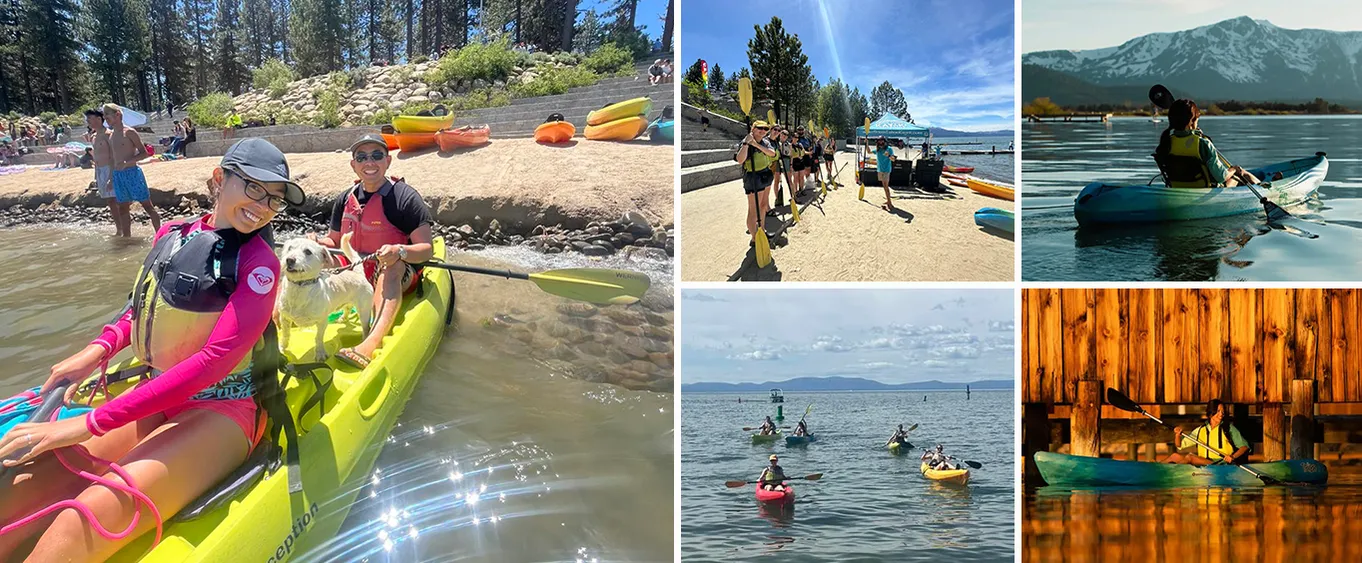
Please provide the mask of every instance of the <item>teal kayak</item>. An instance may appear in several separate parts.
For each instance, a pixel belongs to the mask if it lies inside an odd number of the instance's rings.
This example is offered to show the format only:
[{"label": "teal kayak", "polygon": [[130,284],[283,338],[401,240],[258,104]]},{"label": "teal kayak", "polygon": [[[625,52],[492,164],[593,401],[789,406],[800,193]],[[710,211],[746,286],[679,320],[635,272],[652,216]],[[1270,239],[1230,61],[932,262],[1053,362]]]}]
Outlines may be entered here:
[{"label": "teal kayak", "polygon": [[787,447],[790,446],[802,446],[817,441],[817,437],[811,434],[806,436],[788,436],[785,438]]},{"label": "teal kayak", "polygon": [[1013,234],[1015,223],[1014,213],[1012,211],[990,207],[984,207],[975,212],[974,217],[976,224],[980,227]]},{"label": "teal kayak", "polygon": [[[1074,204],[1074,216],[1081,225],[1117,223],[1154,222],[1205,219],[1263,212],[1263,205],[1248,187],[1173,188],[1162,185],[1115,185],[1098,182],[1087,185],[1079,192]],[[1289,161],[1251,170],[1254,176],[1265,181],[1255,187],[1271,202],[1283,207],[1300,204],[1318,189],[1327,175],[1329,164],[1323,152],[1313,157]],[[1283,175],[1280,179],[1270,180],[1279,172]]]},{"label": "teal kayak", "polygon": [[[1048,484],[1075,487],[1127,486],[1157,488],[1216,486],[1239,487],[1263,486],[1263,482],[1242,468],[1229,465],[1219,465],[1200,467],[1190,465],[1118,460],[1037,451],[1033,457],[1037,467]],[[1248,464],[1245,466],[1266,476],[1282,481],[1322,484],[1327,482],[1327,468],[1316,460],[1285,460],[1273,462]]]},{"label": "teal kayak", "polygon": [[650,132],[650,140],[656,142],[673,142],[674,138],[674,119],[665,119],[659,118],[650,124],[649,128]]}]

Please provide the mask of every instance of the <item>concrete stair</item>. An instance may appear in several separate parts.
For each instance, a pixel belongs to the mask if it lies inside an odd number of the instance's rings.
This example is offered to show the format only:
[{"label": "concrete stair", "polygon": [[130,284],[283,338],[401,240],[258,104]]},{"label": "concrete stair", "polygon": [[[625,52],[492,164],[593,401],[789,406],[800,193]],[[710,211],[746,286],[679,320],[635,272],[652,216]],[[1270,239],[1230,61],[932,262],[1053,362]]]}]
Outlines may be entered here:
[{"label": "concrete stair", "polygon": [[733,154],[732,147],[744,137],[733,132],[743,130],[743,125],[721,116],[710,115],[711,127],[702,133],[698,108],[682,103],[681,112],[682,141],[681,162],[681,189],[683,193],[739,179],[742,175],[741,168],[732,160]]}]

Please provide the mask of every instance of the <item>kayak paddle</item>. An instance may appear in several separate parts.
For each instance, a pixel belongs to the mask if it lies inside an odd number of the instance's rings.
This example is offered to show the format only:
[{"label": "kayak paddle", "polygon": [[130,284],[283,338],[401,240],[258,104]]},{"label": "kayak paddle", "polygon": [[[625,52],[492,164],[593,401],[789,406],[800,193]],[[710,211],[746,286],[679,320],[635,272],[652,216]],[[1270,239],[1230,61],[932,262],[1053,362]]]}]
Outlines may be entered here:
[{"label": "kayak paddle", "polygon": [[[865,187],[863,180],[860,175],[861,173],[858,169],[857,176],[857,181],[859,185],[859,189],[858,200],[864,200]],[[868,143],[868,138],[870,122],[869,118],[867,116],[864,120],[864,133]]]},{"label": "kayak paddle", "polygon": [[[800,480],[815,481],[820,480],[823,475],[822,472],[801,477],[787,477],[783,480],[790,481]],[[742,487],[755,482],[734,480],[732,481],[726,481],[724,485],[728,488],[735,488]]]},{"label": "kayak paddle", "polygon": [[432,261],[427,261],[417,265],[456,271],[532,281],[544,292],[576,300],[605,305],[614,304],[630,304],[638,302],[651,285],[647,275],[625,270],[586,268],[560,269],[534,273],[524,273],[507,270],[497,270]]},{"label": "kayak paddle", "polygon": [[[1268,222],[1278,222],[1292,216],[1280,206],[1270,201],[1252,185],[1246,183],[1242,185],[1250,190],[1264,207]],[[1149,98],[1156,106],[1166,111],[1170,109],[1174,99],[1170,91],[1161,84],[1156,84],[1149,90]],[[1228,168],[1234,167],[1217,150],[1217,158]]]},{"label": "kayak paddle", "polygon": [[773,109],[768,108],[768,113],[767,115],[768,119],[768,123],[774,126],[776,122],[775,113],[774,115]]},{"label": "kayak paddle", "polygon": [[[1113,388],[1108,388],[1107,395],[1107,402],[1118,409],[1141,414],[1170,429],[1176,429],[1170,424],[1165,422],[1149,413],[1122,393]],[[1262,481],[1266,485],[1284,484],[1277,479],[1258,472],[1244,465],[1234,465],[1249,473]],[[1179,437],[1185,437],[1210,450],[1215,449],[1201,441],[1191,434],[1182,431]]]},{"label": "kayak paddle", "polygon": [[[771,263],[770,246],[762,222],[762,215],[758,201],[758,193],[752,193],[753,209],[756,216],[756,229],[752,232],[753,238],[754,252],[757,264],[760,268],[764,268]],[[739,105],[748,121],[750,134],[750,113],[753,101],[752,86],[749,78],[743,76],[739,83]],[[748,146],[749,158],[751,158],[750,151],[755,150],[755,147]]]},{"label": "kayak paddle", "polygon": [[[40,404],[24,422],[46,422],[51,420],[52,416],[63,404],[68,385],[63,383],[55,387],[44,396]],[[28,444],[11,453],[8,457],[0,461],[0,463],[14,461],[21,459],[31,451],[34,444]],[[4,466],[0,471],[0,476],[6,476],[15,466]]]}]

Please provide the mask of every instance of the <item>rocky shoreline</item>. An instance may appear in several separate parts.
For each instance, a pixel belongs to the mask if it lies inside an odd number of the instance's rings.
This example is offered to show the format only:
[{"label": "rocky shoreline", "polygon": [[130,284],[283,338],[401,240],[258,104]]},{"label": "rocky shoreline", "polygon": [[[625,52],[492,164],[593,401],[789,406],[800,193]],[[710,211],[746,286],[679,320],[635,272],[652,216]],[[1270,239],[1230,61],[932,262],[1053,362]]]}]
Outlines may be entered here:
[{"label": "rocky shoreline", "polygon": [[[669,261],[674,254],[674,231],[672,227],[653,227],[640,213],[630,212],[618,220],[610,222],[592,222],[582,229],[568,229],[558,225],[549,226],[537,225],[528,232],[517,232],[504,226],[497,220],[451,225],[435,223],[435,235],[444,237],[447,244],[460,250],[479,251],[491,246],[524,246],[546,254],[577,252],[587,256],[603,257],[619,254],[629,259]],[[108,207],[64,206],[58,200],[31,208],[15,205],[0,211],[0,229],[28,225],[55,225],[99,227],[112,226]],[[284,234],[326,231],[327,223],[325,214],[307,215],[287,212],[275,219],[276,230]],[[172,207],[157,206],[162,217],[187,217],[204,213],[204,208],[195,199],[181,198],[180,204]],[[134,224],[150,227],[149,219],[134,205]]]}]

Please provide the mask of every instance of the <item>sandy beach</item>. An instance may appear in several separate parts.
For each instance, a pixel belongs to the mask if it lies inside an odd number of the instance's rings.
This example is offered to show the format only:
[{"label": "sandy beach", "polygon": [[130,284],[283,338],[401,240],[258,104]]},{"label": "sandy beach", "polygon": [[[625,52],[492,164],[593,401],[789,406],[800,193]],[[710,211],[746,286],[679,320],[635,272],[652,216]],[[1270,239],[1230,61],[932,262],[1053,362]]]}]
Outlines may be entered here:
[{"label": "sandy beach", "polygon": [[[534,225],[563,225],[577,230],[594,221],[615,221],[627,212],[639,212],[653,225],[672,225],[675,159],[673,145],[658,145],[640,141],[623,143],[575,140],[565,145],[541,145],[530,139],[495,139],[486,146],[446,153],[432,150],[410,154],[394,153],[389,175],[403,177],[422,194],[438,221],[446,224],[483,223],[495,218],[512,231],[529,231]],[[57,202],[66,207],[104,207],[104,202],[86,188],[93,179],[94,171],[77,169],[56,171],[30,169],[22,173],[0,176],[0,210],[17,205],[28,208]],[[303,213],[329,212],[329,203],[356,179],[346,152],[288,154],[291,173],[310,197]],[[205,207],[209,198],[204,184],[221,158],[211,156],[142,165],[155,205],[171,207],[188,198]],[[144,217],[135,204],[134,218]]]},{"label": "sandy beach", "polygon": [[982,196],[966,188],[951,187],[943,194],[912,189],[892,191],[896,213],[883,210],[884,188],[867,186],[865,201],[858,200],[852,151],[837,154],[838,167],[847,162],[836,180],[844,185],[821,198],[821,190],[807,189],[799,195],[801,222],[780,229],[791,220],[786,207],[779,218],[769,218],[766,231],[779,234],[771,238],[773,264],[763,269],[757,269],[750,254],[750,236],[744,233],[745,207],[740,179],[681,195],[681,276],[684,281],[922,281],[1013,281],[1015,242],[979,228],[974,222],[973,213],[984,206],[1015,210],[1014,202]]}]

